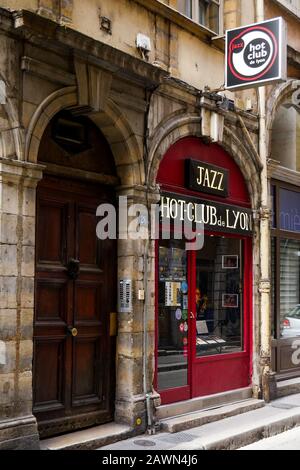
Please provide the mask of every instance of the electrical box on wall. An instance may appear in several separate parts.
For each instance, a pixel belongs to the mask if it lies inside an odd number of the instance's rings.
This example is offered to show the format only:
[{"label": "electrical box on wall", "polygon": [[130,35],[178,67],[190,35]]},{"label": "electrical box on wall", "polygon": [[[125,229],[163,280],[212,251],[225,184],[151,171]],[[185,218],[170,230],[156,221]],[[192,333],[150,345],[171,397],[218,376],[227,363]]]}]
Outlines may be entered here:
[{"label": "electrical box on wall", "polygon": [[119,296],[118,294],[119,302],[119,312],[124,313],[130,313],[132,310],[132,280],[130,279],[123,279],[119,281]]},{"label": "electrical box on wall", "polygon": [[151,50],[151,42],[149,37],[141,33],[138,33],[136,39],[136,44],[137,48],[141,49],[145,52],[150,52]]}]

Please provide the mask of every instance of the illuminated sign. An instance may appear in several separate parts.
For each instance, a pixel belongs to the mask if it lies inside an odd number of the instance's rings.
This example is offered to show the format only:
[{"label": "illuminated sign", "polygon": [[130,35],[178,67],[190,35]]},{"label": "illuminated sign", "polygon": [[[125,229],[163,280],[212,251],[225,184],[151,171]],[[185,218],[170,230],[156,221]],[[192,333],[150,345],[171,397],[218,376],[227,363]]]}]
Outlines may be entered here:
[{"label": "illuminated sign", "polygon": [[286,80],[287,49],[286,32],[286,27],[282,18],[277,18],[271,20],[226,31],[225,85],[226,89],[232,90],[248,88]]}]

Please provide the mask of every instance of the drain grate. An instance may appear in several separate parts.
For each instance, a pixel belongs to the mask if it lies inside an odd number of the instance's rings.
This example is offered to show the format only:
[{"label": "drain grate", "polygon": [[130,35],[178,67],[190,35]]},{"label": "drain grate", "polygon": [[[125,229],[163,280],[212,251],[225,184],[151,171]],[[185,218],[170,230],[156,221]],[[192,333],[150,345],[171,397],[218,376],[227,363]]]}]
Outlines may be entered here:
[{"label": "drain grate", "polygon": [[275,408],[281,409],[285,409],[287,410],[297,408],[299,408],[299,405],[295,405],[286,403],[282,403],[278,404],[272,404],[271,406]]},{"label": "drain grate", "polygon": [[143,439],[145,440],[142,439],[134,441],[134,444],[138,446],[145,447],[151,447],[156,446],[156,443],[154,441]]},{"label": "drain grate", "polygon": [[162,436],[161,435],[160,440],[172,443],[180,443],[191,442],[197,438],[200,437],[195,435],[186,433],[173,433],[173,434]]}]

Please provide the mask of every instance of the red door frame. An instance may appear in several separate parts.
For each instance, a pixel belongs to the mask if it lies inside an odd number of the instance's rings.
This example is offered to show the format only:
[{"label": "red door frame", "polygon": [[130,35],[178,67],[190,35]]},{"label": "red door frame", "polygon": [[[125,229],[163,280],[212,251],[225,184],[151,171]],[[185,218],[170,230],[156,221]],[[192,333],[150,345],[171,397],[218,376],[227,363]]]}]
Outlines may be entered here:
[{"label": "red door frame", "polygon": [[[162,190],[169,193],[189,195],[200,199],[213,200],[242,207],[251,207],[249,195],[242,175],[238,167],[229,154],[216,144],[206,146],[199,138],[189,137],[180,140],[168,150],[161,164],[157,180]],[[244,277],[243,300],[244,330],[244,348],[242,352],[224,355],[208,356],[201,358],[196,358],[196,347],[193,340],[195,336],[196,322],[191,320],[189,314],[188,359],[188,386],[167,390],[159,391],[163,405],[166,404],[185,400],[196,397],[244,387],[251,383],[252,371],[252,351],[253,347],[252,332],[252,244],[252,237],[225,233],[207,231],[204,233],[235,238],[244,239]],[[229,170],[232,177],[230,184],[230,195],[225,200],[213,195],[203,195],[185,188],[184,179],[184,161],[187,157],[220,166]],[[155,299],[155,327],[156,331],[155,340],[155,372],[154,385],[157,390],[158,346],[158,243],[156,240]],[[195,269],[191,269],[196,255],[191,252],[188,257],[189,313],[195,310],[195,305],[191,305],[191,300],[195,291]],[[224,377],[224,373],[228,376],[229,382],[224,383],[212,380],[201,391],[197,385],[204,382],[208,376],[213,363],[216,377]],[[170,173],[170,163],[173,167]]]}]

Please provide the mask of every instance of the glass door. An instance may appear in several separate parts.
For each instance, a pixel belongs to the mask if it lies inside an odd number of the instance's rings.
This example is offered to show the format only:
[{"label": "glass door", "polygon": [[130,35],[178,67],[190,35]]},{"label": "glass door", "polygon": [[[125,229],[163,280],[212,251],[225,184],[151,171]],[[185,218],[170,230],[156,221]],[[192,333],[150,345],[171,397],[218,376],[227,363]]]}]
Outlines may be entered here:
[{"label": "glass door", "polygon": [[205,240],[204,248],[196,253],[195,278],[196,285],[195,294],[195,307],[196,327],[195,331],[196,357],[200,357],[239,352],[243,350],[243,281],[242,276],[243,268],[242,241],[238,239],[213,236],[208,236]]},{"label": "glass door", "polygon": [[157,387],[162,397],[164,403],[183,400],[190,397],[189,378],[190,367],[189,366],[189,325],[190,321],[189,314],[189,292],[188,253],[185,249],[185,240],[160,240],[158,248],[158,312],[157,365]]}]

